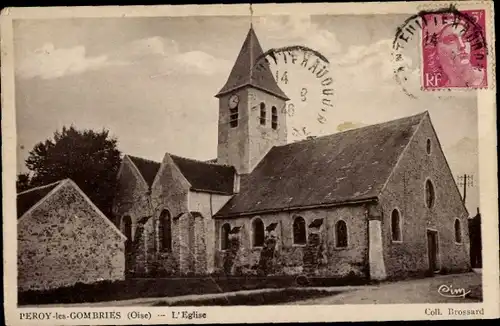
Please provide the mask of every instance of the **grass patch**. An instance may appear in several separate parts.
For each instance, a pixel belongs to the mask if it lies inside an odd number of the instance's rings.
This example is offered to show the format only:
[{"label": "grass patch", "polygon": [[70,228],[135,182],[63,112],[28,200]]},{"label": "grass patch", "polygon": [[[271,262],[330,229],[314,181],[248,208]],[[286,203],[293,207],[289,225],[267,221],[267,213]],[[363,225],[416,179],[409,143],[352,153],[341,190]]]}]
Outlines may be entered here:
[{"label": "grass patch", "polygon": [[231,277],[223,276],[205,277],[159,278],[137,278],[111,282],[106,281],[90,284],[78,283],[72,286],[44,291],[28,291],[18,293],[18,305],[33,305],[79,303],[90,303],[108,301],[126,300],[140,298],[169,297],[197,294],[198,295],[261,289],[288,289],[296,287],[323,287],[349,285],[358,285],[367,284],[368,280],[349,276],[341,278],[324,278],[318,277],[302,278],[295,276],[268,276],[264,277],[252,276]]},{"label": "grass patch", "polygon": [[78,283],[72,286],[44,291],[27,291],[18,293],[18,305],[58,304],[73,303],[87,303],[107,301],[124,300],[139,298],[168,297],[196,294],[204,294],[230,292],[241,290],[250,290],[268,288],[283,288],[294,286],[294,278],[282,277],[211,277],[190,278],[153,278],[131,279],[113,282],[107,281],[90,284]]},{"label": "grass patch", "polygon": [[324,287],[347,286],[357,286],[370,284],[375,283],[366,278],[362,278],[357,276],[347,276],[345,277],[336,278],[326,277],[308,277],[306,282],[303,284],[297,284],[299,285],[315,287]]},{"label": "grass patch", "polygon": [[163,301],[157,302],[152,306],[228,306],[243,305],[247,306],[268,305],[291,302],[313,298],[324,297],[341,293],[341,291],[330,291],[304,288],[302,289],[289,288],[272,291],[268,291],[256,293],[236,294],[231,294],[221,297],[204,298],[178,301],[173,302]]}]

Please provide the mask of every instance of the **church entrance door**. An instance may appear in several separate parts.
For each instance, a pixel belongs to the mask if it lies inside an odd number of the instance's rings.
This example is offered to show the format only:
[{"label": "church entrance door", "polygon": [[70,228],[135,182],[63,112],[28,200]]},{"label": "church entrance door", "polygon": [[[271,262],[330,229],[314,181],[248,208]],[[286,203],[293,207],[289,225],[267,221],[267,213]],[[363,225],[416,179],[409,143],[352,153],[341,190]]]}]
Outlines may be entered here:
[{"label": "church entrance door", "polygon": [[439,270],[438,261],[438,235],[437,231],[427,229],[428,251],[429,269],[431,272],[435,272]]}]

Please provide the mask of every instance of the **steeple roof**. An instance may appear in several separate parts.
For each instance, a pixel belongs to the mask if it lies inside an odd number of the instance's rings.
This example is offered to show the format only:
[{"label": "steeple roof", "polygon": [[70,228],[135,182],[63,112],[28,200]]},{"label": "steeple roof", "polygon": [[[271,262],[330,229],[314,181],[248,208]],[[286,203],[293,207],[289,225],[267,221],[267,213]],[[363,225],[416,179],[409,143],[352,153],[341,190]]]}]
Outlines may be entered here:
[{"label": "steeple roof", "polygon": [[256,63],[256,59],[263,54],[263,50],[253,29],[251,26],[226,83],[216,96],[219,97],[229,92],[242,87],[251,86],[276,96],[285,100],[289,100],[289,99],[277,84],[270,69],[268,62],[263,59]]}]

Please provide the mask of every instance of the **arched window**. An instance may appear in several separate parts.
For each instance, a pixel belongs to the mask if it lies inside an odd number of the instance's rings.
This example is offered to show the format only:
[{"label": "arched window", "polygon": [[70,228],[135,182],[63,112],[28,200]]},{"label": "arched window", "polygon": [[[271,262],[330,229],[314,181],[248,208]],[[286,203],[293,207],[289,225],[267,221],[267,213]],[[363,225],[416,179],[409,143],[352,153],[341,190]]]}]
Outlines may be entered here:
[{"label": "arched window", "polygon": [[226,223],[222,225],[221,230],[221,250],[227,250],[229,246],[229,241],[230,225],[227,223]]},{"label": "arched window", "polygon": [[274,105],[272,108],[272,129],[277,129],[278,123],[278,118],[277,109]]},{"label": "arched window", "polygon": [[253,247],[262,247],[264,244],[264,225],[261,219],[260,218],[256,218],[252,223],[253,243]]},{"label": "arched window", "polygon": [[261,125],[265,125],[266,123],[266,108],[265,103],[261,102],[260,105],[260,123]]},{"label": "arched window", "polygon": [[123,234],[127,237],[126,244],[125,242],[125,246],[127,250],[130,249],[133,242],[132,235],[132,224],[131,217],[127,215],[122,218],[122,226],[121,226]]},{"label": "arched window", "polygon": [[298,216],[294,219],[293,226],[293,243],[301,245],[306,244],[306,227],[304,218],[300,216]]},{"label": "arched window", "polygon": [[459,219],[456,219],[454,224],[455,236],[455,242],[457,243],[461,243],[462,241],[462,235],[460,221]]},{"label": "arched window", "polygon": [[426,204],[428,208],[432,208],[434,206],[435,196],[434,186],[430,180],[427,180],[425,186],[425,194]]},{"label": "arched window", "polygon": [[399,211],[395,208],[392,212],[391,217],[391,226],[392,240],[395,241],[401,241],[401,223]]},{"label": "arched window", "polygon": [[342,220],[341,220],[336,223],[335,229],[336,239],[336,247],[339,248],[344,248],[348,246],[348,235],[346,222]]},{"label": "arched window", "polygon": [[123,233],[127,238],[128,240],[132,241],[132,224],[131,217],[127,215],[122,218],[122,229]]},{"label": "arched window", "polygon": [[238,125],[239,112],[239,108],[237,104],[236,104],[234,108],[230,108],[230,127],[233,128],[237,127]]},{"label": "arched window", "polygon": [[428,139],[427,138],[426,147],[427,154],[430,154],[431,152],[431,141],[432,140]]},{"label": "arched window", "polygon": [[168,210],[163,210],[160,215],[159,220],[158,228],[159,244],[159,250],[163,252],[172,252],[172,245],[171,222],[171,216]]}]

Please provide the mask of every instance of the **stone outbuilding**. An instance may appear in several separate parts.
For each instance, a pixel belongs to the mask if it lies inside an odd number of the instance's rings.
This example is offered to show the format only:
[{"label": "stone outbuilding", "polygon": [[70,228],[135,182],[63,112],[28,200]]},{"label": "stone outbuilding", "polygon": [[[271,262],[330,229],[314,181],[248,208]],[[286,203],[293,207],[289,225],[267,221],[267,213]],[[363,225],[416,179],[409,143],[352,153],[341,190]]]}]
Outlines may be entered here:
[{"label": "stone outbuilding", "polygon": [[18,193],[17,197],[18,263],[18,287],[20,291],[35,290],[47,290],[56,288],[72,286],[76,283],[84,283],[88,284],[103,281],[123,280],[125,275],[125,262],[124,249],[126,238],[110,220],[98,209],[81,189],[71,179],[65,179],[51,184]]}]

